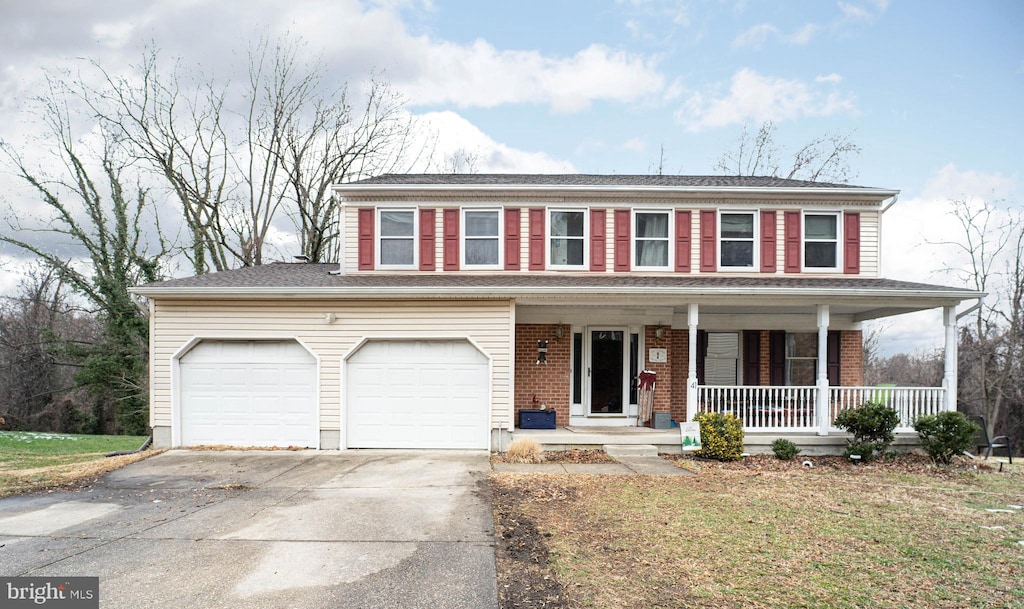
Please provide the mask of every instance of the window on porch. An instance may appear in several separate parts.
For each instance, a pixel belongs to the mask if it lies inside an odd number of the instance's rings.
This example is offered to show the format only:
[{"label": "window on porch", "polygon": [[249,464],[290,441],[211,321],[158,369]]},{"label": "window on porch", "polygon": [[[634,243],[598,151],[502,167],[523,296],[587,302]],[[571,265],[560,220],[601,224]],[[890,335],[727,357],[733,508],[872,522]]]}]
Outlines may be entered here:
[{"label": "window on porch", "polygon": [[[768,331],[768,343],[767,383],[763,382],[761,371],[761,348],[762,332],[755,329],[739,332],[698,331],[697,377],[700,385],[721,386],[743,385],[800,386],[808,387],[816,384],[818,352],[817,333],[797,333],[781,331]],[[834,331],[828,333],[827,346],[827,372],[830,385],[836,386],[840,385],[840,332]]]}]

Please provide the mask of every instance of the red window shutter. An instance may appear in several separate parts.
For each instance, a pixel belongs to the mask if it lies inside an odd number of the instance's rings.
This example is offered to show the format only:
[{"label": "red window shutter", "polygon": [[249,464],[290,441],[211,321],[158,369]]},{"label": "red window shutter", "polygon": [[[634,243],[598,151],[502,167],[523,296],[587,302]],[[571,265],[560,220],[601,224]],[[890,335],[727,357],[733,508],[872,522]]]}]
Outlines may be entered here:
[{"label": "red window shutter", "polygon": [[421,209],[419,221],[419,250],[420,270],[427,271],[432,271],[436,270],[436,210],[432,209]]},{"label": "red window shutter", "polygon": [[545,210],[542,208],[529,209],[529,270],[542,270],[546,267],[544,259],[545,255]]},{"label": "red window shutter", "polygon": [[690,211],[677,210],[675,216],[676,216],[675,239],[675,271],[687,273],[691,271],[692,231],[692,215]]},{"label": "red window shutter", "polygon": [[443,209],[443,256],[444,270],[459,270],[459,209]]},{"label": "red window shutter", "polygon": [[859,274],[860,270],[860,213],[846,213],[844,220],[844,240],[845,244],[844,255],[844,273],[849,274]]},{"label": "red window shutter", "polygon": [[615,233],[614,254],[614,270],[618,272],[630,270],[630,210],[614,210],[614,229]]},{"label": "red window shutter", "polygon": [[521,245],[521,227],[520,223],[521,219],[520,209],[505,209],[504,224],[505,242],[504,247],[505,269],[518,271],[521,267],[520,257]]},{"label": "red window shutter", "polygon": [[717,218],[715,210],[702,210],[700,214],[700,268],[701,272],[714,272],[717,268]]},{"label": "red window shutter", "polygon": [[358,233],[358,270],[374,270],[374,241],[375,237],[374,224],[374,218],[375,210],[371,208],[360,208],[357,213]]},{"label": "red window shutter", "polygon": [[590,239],[591,243],[590,260],[590,270],[595,271],[602,272],[606,271],[606,210],[600,209],[594,209],[590,211]]},{"label": "red window shutter", "polygon": [[801,270],[801,250],[802,246],[801,231],[801,216],[799,211],[786,211],[784,214],[784,235],[785,239],[784,268],[785,273],[799,273]]},{"label": "red window shutter", "polygon": [[761,219],[761,249],[760,253],[761,263],[761,272],[768,273],[774,273],[777,269],[777,229],[776,222],[777,220],[775,211],[763,211],[760,213]]}]

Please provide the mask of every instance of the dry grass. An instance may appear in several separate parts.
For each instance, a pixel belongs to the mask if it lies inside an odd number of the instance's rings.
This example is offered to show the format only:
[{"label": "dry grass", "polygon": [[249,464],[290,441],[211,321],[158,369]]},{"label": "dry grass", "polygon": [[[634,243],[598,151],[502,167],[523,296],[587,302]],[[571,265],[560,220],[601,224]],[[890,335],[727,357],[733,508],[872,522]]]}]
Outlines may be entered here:
[{"label": "dry grass", "polygon": [[151,450],[140,453],[110,457],[95,454],[93,460],[28,469],[0,469],[0,497],[40,490],[47,490],[75,486],[92,482],[101,475],[162,452],[158,450]]},{"label": "dry grass", "polygon": [[697,476],[681,478],[492,474],[496,498],[515,497],[515,518],[534,523],[550,552],[553,572],[566,591],[570,606],[616,608],[704,606],[738,607],[1023,607],[1024,595],[1024,511],[1010,506],[1024,505],[1024,473],[876,467],[872,469],[790,468],[776,470],[703,464]]},{"label": "dry grass", "polygon": [[504,456],[506,461],[510,463],[521,463],[532,464],[544,462],[544,455],[542,447],[534,438],[522,437],[513,440],[508,446],[507,451]]}]

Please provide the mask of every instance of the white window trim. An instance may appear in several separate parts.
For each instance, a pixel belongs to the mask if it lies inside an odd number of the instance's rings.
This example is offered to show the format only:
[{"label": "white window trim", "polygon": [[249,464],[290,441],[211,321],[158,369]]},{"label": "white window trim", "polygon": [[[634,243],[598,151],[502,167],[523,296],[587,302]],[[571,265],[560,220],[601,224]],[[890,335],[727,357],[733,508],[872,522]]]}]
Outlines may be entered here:
[{"label": "white window trim", "polygon": [[[460,216],[460,268],[466,268],[484,270],[494,270],[504,268],[504,214],[502,208],[486,207],[466,207],[461,209]],[[497,214],[498,219],[497,226],[497,235],[493,236],[497,243],[497,264],[469,264],[466,260],[466,239],[491,239],[491,237],[469,237],[466,229],[467,225],[466,218],[467,212],[491,212]]]},{"label": "white window trim", "polygon": [[[585,207],[558,207],[556,208],[546,208],[545,213],[545,268],[551,270],[589,270],[590,266],[590,209]],[[551,215],[558,212],[583,212],[583,218],[583,260],[581,265],[556,265],[551,263],[551,239],[564,237],[553,237],[551,233]],[[574,239],[578,237],[568,237]]]},{"label": "white window trim", "polygon": [[[376,210],[374,239],[376,268],[384,270],[415,270],[419,268],[419,207],[388,207],[378,207]],[[381,260],[381,244],[383,239],[405,239],[409,237],[383,237],[381,229],[382,225],[381,218],[383,212],[411,212],[413,216],[413,233],[411,237],[413,243],[412,252],[412,264],[405,265],[383,264]]]},{"label": "white window trim", "polygon": [[[801,265],[801,271],[809,273],[833,273],[840,272],[843,268],[843,239],[844,231],[842,210],[826,209],[824,210],[803,210],[801,214],[801,245],[800,249]],[[836,217],[836,267],[806,267],[806,243],[811,242],[828,242],[823,240],[808,240],[806,236],[806,219],[807,215],[831,215]]]},{"label": "white window trim", "polygon": [[[723,271],[756,273],[760,271],[760,209],[748,209],[726,210],[718,209],[716,232],[716,263],[718,270]],[[752,216],[753,235],[752,262],[751,266],[725,266],[721,264],[722,254],[722,214],[748,214]],[[735,238],[728,241],[737,241]]]},{"label": "white window trim", "polygon": [[[634,209],[631,218],[630,258],[633,270],[646,271],[668,271],[674,269],[674,247],[675,239],[674,214],[672,210],[644,209]],[[642,266],[638,264],[636,257],[636,247],[638,239],[637,224],[637,214],[658,214],[667,216],[667,251],[666,264],[662,266]],[[644,238],[643,241],[658,241],[663,239]]]}]

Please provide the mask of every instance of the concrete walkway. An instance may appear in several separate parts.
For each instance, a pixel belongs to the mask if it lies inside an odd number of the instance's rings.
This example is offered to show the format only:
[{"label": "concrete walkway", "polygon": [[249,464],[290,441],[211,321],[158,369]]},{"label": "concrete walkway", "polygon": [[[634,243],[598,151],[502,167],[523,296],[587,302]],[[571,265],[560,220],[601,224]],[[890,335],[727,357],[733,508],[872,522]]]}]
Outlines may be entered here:
[{"label": "concrete walkway", "polygon": [[530,473],[565,474],[624,475],[679,476],[695,476],[692,472],[685,470],[658,456],[627,456],[621,455],[613,457],[618,461],[614,463],[581,464],[571,463],[552,463],[530,464],[496,463],[492,466],[495,472]]}]

